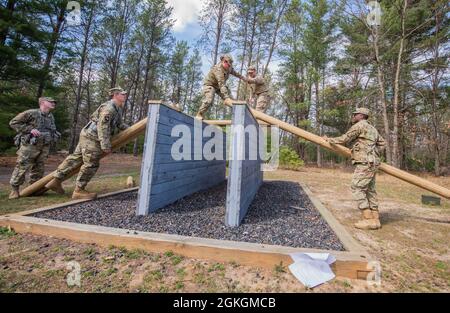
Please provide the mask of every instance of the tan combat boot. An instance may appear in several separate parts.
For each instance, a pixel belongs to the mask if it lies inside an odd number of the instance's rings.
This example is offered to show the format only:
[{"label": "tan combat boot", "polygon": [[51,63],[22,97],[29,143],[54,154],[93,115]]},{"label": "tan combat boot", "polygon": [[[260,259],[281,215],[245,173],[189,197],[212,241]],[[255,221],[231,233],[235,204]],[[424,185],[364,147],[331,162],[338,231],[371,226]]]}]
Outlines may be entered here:
[{"label": "tan combat boot", "polygon": [[374,218],[374,217],[371,210],[370,209],[366,209],[362,211],[363,218],[364,219],[354,224],[355,227],[359,229],[366,230],[374,230],[378,229],[382,226],[380,225],[379,224],[379,220]]},{"label": "tan combat boot", "polygon": [[11,193],[9,195],[9,199],[12,200],[20,198],[20,196],[19,187],[14,187],[13,185]]},{"label": "tan combat boot", "polygon": [[61,180],[57,178],[53,178],[49,183],[45,185],[45,188],[47,188],[54,191],[55,192],[62,195],[65,194],[65,191],[62,186],[62,182]]},{"label": "tan combat boot", "polygon": [[380,229],[381,227],[381,223],[379,217],[379,211],[372,210],[371,212],[372,214],[373,219],[376,221],[377,229]]},{"label": "tan combat boot", "polygon": [[72,195],[72,199],[75,200],[81,200],[85,199],[89,200],[93,200],[97,198],[97,194],[95,193],[91,193],[77,186],[74,191]]}]

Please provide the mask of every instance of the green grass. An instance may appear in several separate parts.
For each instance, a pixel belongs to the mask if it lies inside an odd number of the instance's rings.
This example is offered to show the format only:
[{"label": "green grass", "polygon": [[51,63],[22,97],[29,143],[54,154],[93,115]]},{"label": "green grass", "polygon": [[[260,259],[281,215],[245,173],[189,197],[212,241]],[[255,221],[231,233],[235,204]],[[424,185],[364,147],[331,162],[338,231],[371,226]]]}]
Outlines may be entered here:
[{"label": "green grass", "polygon": [[448,270],[448,266],[445,262],[439,261],[437,263],[436,261],[435,267],[439,270],[446,271]]},{"label": "green grass", "polygon": [[163,254],[167,257],[172,257],[174,254],[174,252],[172,251],[168,251]]},{"label": "green grass", "polygon": [[3,239],[12,237],[16,235],[16,232],[15,234],[14,230],[4,227],[0,227],[0,239]]},{"label": "green grass", "polygon": [[182,258],[184,257],[175,255],[171,257],[172,265],[177,265],[184,259]]},{"label": "green grass", "polygon": [[216,263],[212,265],[208,270],[208,272],[219,271],[225,271],[225,266],[223,264],[219,263]]},{"label": "green grass", "polygon": [[280,262],[280,264],[275,265],[274,269],[275,273],[279,274],[284,273],[286,273],[286,268],[283,264],[283,262]]}]

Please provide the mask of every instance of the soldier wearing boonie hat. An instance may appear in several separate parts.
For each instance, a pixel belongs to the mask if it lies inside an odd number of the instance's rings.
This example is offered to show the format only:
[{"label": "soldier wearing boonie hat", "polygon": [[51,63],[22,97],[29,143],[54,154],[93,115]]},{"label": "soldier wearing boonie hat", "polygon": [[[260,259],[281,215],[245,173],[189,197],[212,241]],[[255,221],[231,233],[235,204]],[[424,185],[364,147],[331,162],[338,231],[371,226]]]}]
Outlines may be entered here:
[{"label": "soldier wearing boonie hat", "polygon": [[102,104],[91,116],[91,121],[82,129],[79,142],[74,153],[68,156],[55,172],[53,180],[46,185],[46,188],[51,189],[58,193],[63,194],[64,190],[62,186],[62,182],[69,173],[79,166],[82,165],[76,181],[76,186],[71,199],[95,199],[97,194],[86,191],[85,188],[97,171],[99,167],[100,160],[103,154],[111,153],[111,139],[116,130],[122,131],[129,127],[123,123],[123,107],[126,100],[127,92],[120,87],[117,87],[109,89],[110,100]]}]

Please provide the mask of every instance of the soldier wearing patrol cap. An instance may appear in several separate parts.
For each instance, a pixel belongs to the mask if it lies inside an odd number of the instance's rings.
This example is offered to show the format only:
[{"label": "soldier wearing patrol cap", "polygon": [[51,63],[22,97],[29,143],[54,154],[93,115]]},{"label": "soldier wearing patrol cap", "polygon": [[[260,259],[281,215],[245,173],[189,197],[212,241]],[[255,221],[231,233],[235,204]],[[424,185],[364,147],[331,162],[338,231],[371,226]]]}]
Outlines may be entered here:
[{"label": "soldier wearing patrol cap", "polygon": [[229,55],[223,55],[220,59],[220,63],[219,63],[212,67],[212,68],[206,77],[204,81],[203,88],[203,98],[201,106],[197,114],[196,118],[200,119],[202,120],[206,111],[207,111],[212,104],[215,94],[217,94],[225,101],[231,101],[231,93],[226,83],[230,75],[230,74],[241,79],[245,78],[233,69],[233,58]]},{"label": "soldier wearing patrol cap", "polygon": [[363,219],[354,225],[357,229],[373,230],[381,228],[379,217],[377,195],[375,187],[375,180],[377,171],[380,164],[380,156],[385,147],[385,142],[376,129],[367,121],[370,115],[370,111],[365,108],[358,108],[353,113],[352,121],[353,125],[345,135],[335,138],[331,138],[323,137],[331,144],[346,144],[351,143],[352,146],[351,153],[352,164],[356,166],[353,176],[351,187],[353,198],[357,201],[358,207],[362,213]]},{"label": "soldier wearing patrol cap", "polygon": [[91,116],[91,120],[81,131],[79,142],[74,153],[68,156],[55,172],[54,177],[45,187],[61,194],[65,194],[62,186],[62,182],[68,174],[80,165],[82,165],[76,181],[76,186],[71,199],[95,199],[97,194],[86,191],[85,188],[97,171],[99,167],[99,163],[102,155],[111,153],[111,138],[115,132],[124,130],[129,127],[123,123],[122,119],[123,109],[128,93],[119,87],[109,89],[110,100],[102,104],[98,108]]},{"label": "soldier wearing patrol cap", "polygon": [[251,65],[248,69],[248,77],[244,77],[243,80],[249,84],[250,90],[250,103],[255,110],[265,113],[270,104],[269,86],[264,77],[260,75],[257,75],[256,67]]},{"label": "soldier wearing patrol cap", "polygon": [[25,180],[26,173],[30,171],[29,183],[32,184],[42,178],[44,174],[44,163],[48,156],[51,144],[57,141],[60,136],[56,129],[54,117],[51,111],[55,109],[56,101],[52,98],[42,96],[39,100],[39,109],[32,109],[21,113],[10,121],[10,127],[14,129],[18,134],[15,138],[15,143],[18,148],[16,166],[12,174],[10,181],[12,190],[9,196],[10,200],[19,198],[19,189]]}]

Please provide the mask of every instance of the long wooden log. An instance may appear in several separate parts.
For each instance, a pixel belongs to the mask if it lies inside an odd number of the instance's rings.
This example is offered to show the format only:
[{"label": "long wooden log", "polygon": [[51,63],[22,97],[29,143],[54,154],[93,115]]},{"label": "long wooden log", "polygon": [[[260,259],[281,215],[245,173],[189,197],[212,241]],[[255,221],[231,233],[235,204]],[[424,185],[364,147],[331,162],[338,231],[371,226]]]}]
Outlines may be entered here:
[{"label": "long wooden log", "polygon": [[[331,144],[319,136],[272,117],[261,112],[251,109],[254,117],[269,124],[277,126],[282,129],[321,146],[322,147],[347,157],[351,157],[351,153],[350,149],[340,145]],[[388,174],[414,185],[429,191],[446,198],[450,200],[450,190],[446,188],[414,175],[382,162],[379,169]],[[242,101],[233,101],[233,104],[242,104]]]}]

